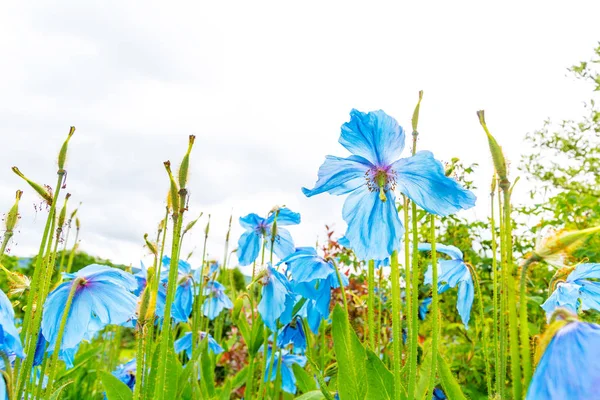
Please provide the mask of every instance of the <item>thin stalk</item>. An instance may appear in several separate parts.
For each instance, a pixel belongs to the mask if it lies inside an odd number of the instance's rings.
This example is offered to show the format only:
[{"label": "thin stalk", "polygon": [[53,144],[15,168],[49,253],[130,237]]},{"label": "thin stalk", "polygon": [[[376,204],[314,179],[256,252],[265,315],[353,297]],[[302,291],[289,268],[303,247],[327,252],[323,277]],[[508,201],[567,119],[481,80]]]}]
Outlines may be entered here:
[{"label": "thin stalk", "polygon": [[374,299],[375,277],[375,271],[374,260],[370,260],[368,263],[368,304],[367,308],[368,314],[368,334],[369,344],[372,350],[375,351],[375,312]]},{"label": "thin stalk", "polygon": [[67,273],[70,273],[72,268],[73,263],[75,254],[78,247],[79,228],[76,231],[75,241],[71,249],[67,263],[66,270]]},{"label": "thin stalk", "polygon": [[478,299],[479,309],[480,328],[481,332],[482,347],[482,351],[484,356],[484,360],[486,372],[486,381],[488,393],[488,397],[491,397],[492,393],[492,377],[490,364],[488,355],[487,334],[486,336],[485,318],[483,302],[483,298],[479,280],[478,275],[474,267],[470,264],[466,263],[467,267],[468,267],[475,286],[475,293]]},{"label": "thin stalk", "polygon": [[141,390],[143,386],[144,382],[144,377],[145,353],[145,324],[141,324],[138,333],[137,343],[136,360],[136,382],[134,388],[133,400],[137,400],[141,399]]},{"label": "thin stalk", "polygon": [[339,283],[345,310],[347,316],[348,315],[349,317],[349,312],[346,295],[345,289],[339,268],[336,261],[332,260],[336,273],[337,278]]},{"label": "thin stalk", "polygon": [[520,331],[521,351],[521,355],[523,370],[523,384],[524,388],[528,388],[532,375],[532,368],[531,353],[529,332],[528,319],[527,294],[526,291],[527,271],[529,266],[536,260],[533,258],[528,258],[523,265],[521,271],[519,305],[520,309]]},{"label": "thin stalk", "polygon": [[[52,396],[55,376],[58,365],[58,359],[59,355],[65,328],[74,296],[81,283],[84,282],[83,278],[76,278],[73,282],[65,305],[60,324],[51,360],[50,369],[46,391],[46,399],[49,400]],[[39,378],[43,380],[43,377]]]},{"label": "thin stalk", "polygon": [[506,326],[507,302],[508,275],[506,261],[506,244],[504,238],[504,217],[502,212],[503,208],[501,196],[499,194],[498,198],[499,218],[500,236],[501,270],[500,313],[500,340],[501,380],[500,384],[501,392],[501,399],[507,399],[507,389],[506,385],[507,367],[507,355],[508,335]]},{"label": "thin stalk", "polygon": [[398,254],[397,251],[393,251],[390,258],[392,287],[392,312],[393,360],[393,366],[395,398],[399,399],[401,398],[402,377],[401,370],[402,347],[401,318],[401,298],[399,276]]},{"label": "thin stalk", "polygon": [[[378,273],[379,271],[378,282],[378,307],[376,337],[376,342],[375,344],[377,349],[380,349],[381,336],[382,328],[382,316],[383,310],[382,312],[383,302],[382,298],[383,288],[383,268],[379,268]],[[400,306],[400,312],[402,312],[402,308]],[[400,322],[403,320],[400,316]]]},{"label": "thin stalk", "polygon": [[438,268],[436,246],[435,215],[431,214],[430,219],[431,221],[430,226],[431,254],[432,270],[432,339],[431,349],[432,357],[429,381],[427,388],[433,392],[436,381],[436,375],[438,351],[439,321],[439,314],[438,310],[439,306],[438,285]]},{"label": "thin stalk", "polygon": [[416,203],[411,202],[412,216],[412,268],[411,272],[412,278],[412,295],[411,318],[411,337],[409,359],[409,371],[408,398],[414,398],[417,376],[418,324],[418,306],[419,284],[419,274],[420,276],[418,261],[418,239],[417,212]]},{"label": "thin stalk", "polygon": [[[40,377],[37,382],[37,387],[38,385],[37,392],[35,398],[37,399],[41,399],[42,397],[43,391],[43,387],[45,372],[47,368],[50,361],[50,359],[44,356],[44,360],[41,369],[39,377]],[[35,381],[35,376],[33,380]]]},{"label": "thin stalk", "polygon": [[407,354],[410,347],[412,333],[411,326],[411,320],[410,316],[412,315],[411,308],[412,304],[411,303],[412,296],[411,283],[410,254],[410,242],[409,219],[409,199],[403,195],[404,203],[403,212],[404,210],[404,224],[405,228],[404,237],[404,247],[405,257],[404,261],[405,273],[405,302],[406,308],[405,317],[407,325],[408,334],[408,338],[407,345],[408,343]]},{"label": "thin stalk", "polygon": [[[273,342],[268,366],[266,370],[269,373],[265,374],[267,375],[267,381],[271,383],[271,377],[273,370],[274,365],[275,353],[277,349],[277,345],[278,333],[279,329],[275,329],[273,333]],[[263,394],[261,392],[261,398],[264,398]],[[281,357],[281,353],[278,359],[278,361]],[[268,387],[267,390],[268,392]]]},{"label": "thin stalk", "polygon": [[499,351],[499,335],[498,316],[499,310],[498,303],[499,299],[498,292],[499,287],[498,276],[499,272],[497,262],[497,243],[495,225],[495,221],[494,198],[495,190],[492,188],[490,195],[491,201],[491,218],[490,220],[492,240],[491,244],[492,250],[492,266],[493,288],[493,340],[495,364],[495,387],[496,393],[501,393],[500,387],[502,382],[500,354]]}]

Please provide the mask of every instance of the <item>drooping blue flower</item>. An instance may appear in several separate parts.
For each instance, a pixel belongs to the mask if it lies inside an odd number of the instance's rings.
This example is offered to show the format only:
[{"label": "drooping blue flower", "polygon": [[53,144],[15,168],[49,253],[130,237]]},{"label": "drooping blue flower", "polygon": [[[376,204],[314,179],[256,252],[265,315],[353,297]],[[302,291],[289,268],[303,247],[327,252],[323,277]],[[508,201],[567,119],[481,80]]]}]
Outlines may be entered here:
[{"label": "drooping blue flower", "polygon": [[419,317],[421,320],[425,320],[427,314],[430,306],[432,302],[432,298],[431,297],[427,297],[421,301],[419,308]]},{"label": "drooping blue flower", "polygon": [[63,314],[72,285],[77,284],[66,323],[61,346],[61,353],[70,349],[76,349],[82,340],[91,340],[95,334],[109,324],[122,325],[130,322],[135,316],[137,301],[137,297],[131,293],[137,289],[136,279],[130,274],[119,269],[101,265],[93,264],[78,271],[74,274],[65,274],[66,277],[75,278],[71,281],[62,282],[47,298],[43,308],[43,314],[41,328],[45,339],[49,342],[48,351],[52,351],[55,346]]},{"label": "drooping blue flower", "polygon": [[[280,370],[281,376],[281,387],[286,393],[295,394],[297,390],[296,385],[296,378],[292,368],[293,364],[297,364],[301,367],[305,366],[307,360],[305,356],[291,354],[285,350],[279,350],[275,352],[272,371],[270,363],[268,363],[264,376],[264,382],[270,381],[271,382],[275,380],[277,375],[278,364],[281,357],[281,366]],[[267,354],[267,360],[270,360],[272,350],[270,348]]]},{"label": "drooping blue flower", "polygon": [[598,398],[598,391],[600,387],[600,325],[575,321],[567,324],[556,333],[545,350],[538,364],[531,381],[527,395],[527,400],[568,399],[591,399]]},{"label": "drooping blue flower", "polygon": [[326,279],[331,275],[336,273],[332,263],[319,256],[314,248],[310,247],[300,247],[295,249],[295,252],[280,261],[278,265],[284,263],[287,265],[287,270],[291,275],[293,280],[298,283],[305,282],[314,282],[315,280]]},{"label": "drooping blue flower", "polygon": [[264,324],[273,331],[277,328],[277,319],[282,324],[286,324],[291,321],[293,309],[295,304],[295,296],[288,280],[285,275],[279,272],[268,264],[261,279],[263,287],[261,300],[258,305],[258,310],[263,320]]},{"label": "drooping blue flower", "polygon": [[405,134],[403,129],[396,121],[381,110],[365,113],[353,109],[350,113],[352,120],[342,125],[339,143],[353,154],[347,158],[328,156],[320,168],[314,189],[302,188],[303,192],[307,197],[326,192],[336,195],[349,194],[343,208],[343,217],[349,226],[345,235],[359,259],[366,260],[383,260],[399,248],[403,227],[396,209],[394,192],[396,188],[422,208],[431,213],[444,216],[475,206],[475,196],[469,191],[463,188],[454,180],[445,176],[444,169],[440,162],[434,159],[431,152],[421,151],[409,158],[399,158],[405,146]]},{"label": "drooping blue flower", "polygon": [[305,353],[307,345],[306,336],[303,326],[301,318],[297,316],[292,321],[281,328],[278,335],[277,342],[277,346],[280,348],[285,348],[286,345],[293,344],[293,353]]},{"label": "drooping blue flower", "polygon": [[134,358],[128,362],[124,364],[119,365],[112,373],[115,377],[117,377],[120,381],[124,383],[133,391],[135,386],[136,380],[136,370],[137,372],[136,358]]},{"label": "drooping blue flower", "polygon": [[[193,348],[193,337],[192,332],[186,332],[182,337],[175,341],[174,346],[176,354],[185,351],[188,358],[192,358]],[[215,354],[219,354],[224,351],[222,347],[218,344],[210,334],[208,334],[207,343],[208,341],[208,349]],[[206,336],[206,332],[199,332],[199,339],[204,340]]]},{"label": "drooping blue flower", "polygon": [[203,314],[213,321],[224,309],[233,309],[233,304],[225,292],[226,289],[223,285],[216,281],[210,281],[205,284],[204,292],[205,300],[203,304]]},{"label": "drooping blue flower", "polygon": [[0,350],[8,354],[14,354],[19,357],[23,358],[25,356],[19,334],[15,324],[15,314],[12,305],[4,292],[0,290]]},{"label": "drooping blue flower", "polygon": [[326,192],[336,195],[349,194],[344,205],[343,217],[349,227],[345,235],[358,258],[364,260],[383,260],[399,248],[403,230],[396,208],[396,197],[394,192],[396,188],[428,212],[440,215],[448,215],[475,205],[475,196],[469,191],[464,189],[453,179],[446,177],[442,164],[428,151],[421,151],[409,158],[399,158],[404,148],[405,135],[403,130],[396,120],[380,110],[366,113],[354,109],[350,113],[350,122],[343,124],[339,142],[353,154],[347,158],[327,156],[319,169],[318,180],[313,190],[302,188],[303,192],[307,197]]},{"label": "drooping blue flower", "polygon": [[[176,322],[187,322],[192,311],[194,298],[194,272],[188,262],[180,259],[178,262],[177,287],[175,294],[175,299],[172,305],[171,316]],[[162,283],[166,293],[166,288],[168,284],[168,272],[170,268],[171,259],[165,255],[162,260],[163,264],[163,268],[161,271],[161,280],[165,279]],[[167,274],[167,279],[163,278],[163,273]],[[159,316],[164,317],[164,312]]]},{"label": "drooping blue flower", "polygon": [[443,391],[444,390],[438,389],[440,388],[435,387],[432,394],[432,400],[446,400],[447,398],[447,397]]},{"label": "drooping blue flower", "polygon": [[567,277],[565,282],[558,283],[555,290],[541,306],[546,311],[546,315],[549,320],[555,309],[559,307],[565,308],[577,315],[578,309],[584,311],[590,309],[594,309],[600,311],[600,282],[589,280],[591,279],[600,279],[600,263],[585,263],[577,266]]},{"label": "drooping blue flower", "polygon": [[[436,244],[436,250],[441,253],[448,255],[452,260],[438,260],[438,293],[440,294],[458,285],[457,310],[466,329],[468,329],[468,325],[474,296],[474,286],[471,274],[469,269],[463,260],[463,254],[457,247],[449,245]],[[424,284],[432,284],[432,266],[430,265],[425,273]],[[431,244],[426,243],[422,243],[417,246],[420,251],[431,251]]]},{"label": "drooping blue flower", "polygon": [[[262,218],[256,214],[252,213],[240,218],[240,223],[246,231],[239,239],[238,244],[237,257],[241,266],[250,265],[255,261],[259,254],[261,246],[261,239],[266,241],[267,250],[270,250],[271,246],[272,229],[275,221],[276,212],[271,212],[267,218]],[[280,208],[277,217],[277,232],[275,232],[275,241],[273,247],[273,252],[278,258],[283,259],[294,251],[294,243],[289,231],[281,226],[294,225],[299,224],[301,219],[300,214],[293,212],[287,208]]]}]

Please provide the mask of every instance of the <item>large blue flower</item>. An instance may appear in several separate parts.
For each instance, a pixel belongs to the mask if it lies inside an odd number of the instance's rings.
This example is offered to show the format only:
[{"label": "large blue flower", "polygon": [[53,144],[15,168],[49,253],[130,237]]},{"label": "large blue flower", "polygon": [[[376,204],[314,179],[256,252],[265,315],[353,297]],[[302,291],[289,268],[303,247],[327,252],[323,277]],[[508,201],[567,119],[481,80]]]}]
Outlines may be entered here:
[{"label": "large blue flower", "polygon": [[306,335],[302,323],[302,319],[298,316],[292,320],[292,321],[281,328],[278,335],[277,342],[277,347],[282,348],[292,343],[294,353],[305,353],[307,345]]},{"label": "large blue flower", "polygon": [[19,357],[23,358],[25,356],[19,334],[15,324],[15,314],[9,299],[4,292],[0,290],[0,350],[8,354],[14,354]]},{"label": "large blue flower", "polygon": [[[253,263],[259,255],[261,244],[261,240],[265,240],[268,251],[271,247],[272,228],[275,221],[276,212],[271,212],[267,218],[262,218],[256,214],[252,213],[240,218],[240,223],[246,231],[239,239],[238,244],[237,257],[241,266],[249,265]],[[275,241],[273,247],[274,254],[281,259],[294,252],[294,243],[289,231],[281,226],[300,224],[301,215],[286,208],[280,208],[277,217],[277,230],[275,233]]]},{"label": "large blue flower", "polygon": [[328,156],[319,170],[318,179],[313,190],[302,188],[303,192],[307,197],[326,192],[336,195],[350,194],[343,207],[343,217],[349,226],[345,235],[358,258],[365,260],[383,260],[395,250],[399,249],[403,228],[396,209],[394,190],[397,188],[419,206],[429,212],[440,215],[448,215],[475,205],[475,196],[452,179],[445,176],[443,165],[428,151],[422,151],[408,158],[399,158],[404,148],[405,138],[404,131],[397,121],[380,110],[366,113],[352,109],[351,120],[342,126],[339,142],[354,155],[347,158]]},{"label": "large blue flower", "polygon": [[233,309],[233,304],[225,292],[226,289],[223,285],[216,281],[208,281],[204,289],[204,296],[207,296],[203,304],[203,314],[213,321],[224,309]]},{"label": "large blue flower", "polygon": [[124,383],[133,391],[135,386],[136,380],[136,373],[137,369],[136,358],[134,358],[128,362],[124,364],[119,365],[112,373],[115,377],[117,377],[120,381]]},{"label": "large blue flower", "polygon": [[[474,296],[474,286],[471,274],[469,269],[463,260],[463,254],[456,246],[437,244],[436,250],[449,256],[452,260],[442,260],[438,261],[438,293],[442,294],[450,288],[458,286],[457,310],[466,329],[468,329],[468,325]],[[425,273],[424,284],[432,284],[432,266],[430,265]],[[417,246],[420,251],[431,251],[431,244],[422,243]]]},{"label": "large blue flower", "polygon": [[[188,358],[192,358],[193,346],[193,337],[192,332],[186,332],[182,337],[175,341],[174,346],[176,354],[185,351]],[[208,334],[208,349],[215,354],[219,354],[224,351],[222,347],[218,344],[210,334]],[[200,340],[204,340],[206,336],[206,332],[199,332],[199,336]]]},{"label": "large blue flower", "polygon": [[600,385],[600,325],[575,321],[569,323],[558,331],[552,339],[541,357],[531,381],[527,395],[527,400],[568,399],[590,399],[597,398]]},{"label": "large blue flower", "polygon": [[336,273],[334,267],[330,262],[319,256],[314,248],[310,247],[298,247],[294,253],[281,260],[279,264],[285,263],[287,266],[287,271],[291,274],[292,278],[295,282],[314,282],[315,280],[326,279],[331,275]]},{"label": "large blue flower", "polygon": [[128,323],[135,317],[137,302],[137,297],[130,292],[137,290],[137,280],[130,274],[119,269],[101,265],[93,264],[80,270],[74,274],[65,274],[66,277],[82,279],[64,282],[49,295],[44,305],[42,323],[42,333],[49,343],[48,352],[54,349],[63,314],[72,285],[77,282],[78,286],[75,291],[65,328],[61,346],[61,353],[70,349],[76,349],[82,340],[90,340],[108,324],[121,325]]},{"label": "large blue flower", "polygon": [[277,328],[277,319],[282,324],[286,324],[291,321],[293,309],[295,304],[295,297],[290,284],[286,276],[279,272],[270,265],[268,265],[261,279],[263,287],[261,300],[258,305],[258,310],[263,320],[264,324],[273,331]]},{"label": "large blue flower", "polygon": [[566,308],[576,315],[579,307],[581,310],[594,309],[600,311],[600,282],[589,280],[590,279],[600,279],[600,263],[585,263],[577,266],[567,277],[566,281],[558,283],[555,290],[541,306],[546,312],[547,318],[549,319],[557,307],[561,307]]},{"label": "large blue flower", "polygon": [[[273,381],[276,379],[279,360],[281,357],[281,366],[280,370],[281,376],[281,386],[284,391],[291,394],[295,394],[297,390],[296,385],[296,379],[292,368],[293,364],[297,364],[303,368],[306,364],[306,356],[289,354],[286,350],[278,350],[274,355],[274,362],[272,372],[270,363],[266,369],[264,376],[264,381]],[[267,360],[270,360],[271,355],[270,354],[272,350],[270,348],[267,354]]]}]

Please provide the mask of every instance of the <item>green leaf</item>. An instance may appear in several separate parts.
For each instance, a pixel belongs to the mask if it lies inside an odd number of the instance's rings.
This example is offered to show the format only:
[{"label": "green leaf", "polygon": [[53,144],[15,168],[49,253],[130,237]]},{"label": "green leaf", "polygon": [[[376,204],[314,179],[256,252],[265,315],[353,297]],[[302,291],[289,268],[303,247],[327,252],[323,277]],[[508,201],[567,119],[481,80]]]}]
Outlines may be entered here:
[{"label": "green leaf", "polygon": [[246,383],[246,379],[248,372],[248,367],[246,366],[241,370],[233,377],[232,382],[232,389],[236,389],[240,387],[244,384]]},{"label": "green leaf", "polygon": [[311,391],[300,396],[295,399],[297,400],[320,400],[325,399],[325,396],[318,390],[314,390],[316,391]]},{"label": "green leaf", "polygon": [[293,364],[292,368],[297,381],[297,385],[300,392],[304,393],[316,390],[317,388],[315,380],[308,373],[305,369],[301,367],[297,364]]},{"label": "green leaf", "polygon": [[67,381],[55,390],[50,397],[50,400],[58,400],[64,389],[69,385],[73,383],[73,381]]},{"label": "green leaf", "polygon": [[367,388],[366,352],[348,321],[348,318],[344,310],[337,304],[333,311],[332,333],[333,337],[335,354],[337,359],[338,367],[338,392],[341,399],[345,400],[360,399],[365,399],[367,395]]},{"label": "green leaf", "polygon": [[252,329],[251,338],[251,342],[248,346],[248,351],[250,355],[256,355],[263,344],[264,334],[264,325],[262,320],[260,316],[253,322]]},{"label": "green leaf", "polygon": [[367,398],[372,399],[379,399],[383,400],[387,399],[391,400],[395,400],[394,385],[394,378],[392,373],[388,370],[380,359],[371,350],[367,349],[366,352],[367,356],[366,367],[367,374],[366,376],[368,385]]},{"label": "green leaf", "polygon": [[207,340],[208,336],[204,336],[206,340],[201,341],[203,342],[200,347],[203,349],[201,357],[201,372],[202,378],[200,384],[206,388],[206,391],[211,398],[215,395],[215,384],[214,367],[212,363],[212,358],[209,353],[207,345]]},{"label": "green leaf", "polygon": [[175,399],[177,396],[178,383],[178,379],[182,372],[183,368],[176,355],[173,346],[170,346],[167,353],[166,367],[167,369],[166,374],[166,378],[165,387],[163,391],[165,399]]},{"label": "green leaf", "polygon": [[432,360],[430,352],[424,353],[424,360],[420,368],[419,379],[416,390],[416,394],[415,396],[417,400],[425,400],[427,394],[431,388],[428,388],[430,374],[431,372],[431,364]]},{"label": "green leaf", "polygon": [[133,394],[129,387],[124,383],[110,373],[105,371],[99,371],[101,378],[106,394],[108,400],[130,400],[133,398]]},{"label": "green leaf", "polygon": [[232,391],[233,393],[232,386],[232,381],[228,379],[225,383],[223,387],[221,388],[220,393],[219,400],[230,400],[231,396]]},{"label": "green leaf", "polygon": [[448,365],[444,359],[441,354],[438,353],[438,370],[440,379],[445,393],[449,399],[456,400],[467,400],[467,398],[462,391],[461,388],[456,379],[453,375]]}]

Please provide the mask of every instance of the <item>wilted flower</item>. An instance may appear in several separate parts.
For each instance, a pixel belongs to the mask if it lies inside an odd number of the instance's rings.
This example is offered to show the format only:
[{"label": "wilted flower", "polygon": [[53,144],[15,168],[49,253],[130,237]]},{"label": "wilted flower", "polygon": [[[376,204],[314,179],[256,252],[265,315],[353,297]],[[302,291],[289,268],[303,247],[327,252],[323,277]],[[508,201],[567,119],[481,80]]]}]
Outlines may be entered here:
[{"label": "wilted flower", "polygon": [[551,264],[562,265],[566,256],[582,244],[587,238],[596,233],[600,232],[600,226],[583,230],[571,231],[561,230],[559,231],[549,230],[542,239],[537,241],[534,253],[531,257],[537,260],[542,259]]},{"label": "wilted flower", "polygon": [[[174,345],[176,354],[185,351],[188,358],[192,358],[193,346],[193,337],[192,332],[186,332],[182,337],[175,341]],[[218,344],[210,334],[208,334],[208,348],[211,352],[215,354],[219,354],[224,351],[222,347]],[[199,336],[200,340],[204,340],[206,336],[206,332],[199,332]]]},{"label": "wilted flower", "polygon": [[[435,250],[449,256],[452,260],[438,260],[438,293],[441,294],[451,288],[458,287],[457,309],[465,327],[467,330],[474,296],[474,286],[472,277],[469,269],[463,260],[463,254],[456,246],[437,244]],[[430,265],[425,274],[424,284],[432,284],[432,266]],[[420,251],[431,251],[431,244],[426,243],[422,243],[417,246]]]},{"label": "wilted flower", "polygon": [[204,296],[207,296],[203,304],[203,314],[213,321],[224,309],[233,309],[233,304],[225,292],[225,287],[217,281],[208,281],[204,289]]},{"label": "wilted flower", "polygon": [[366,113],[352,109],[351,120],[343,125],[339,142],[354,155],[347,158],[327,156],[324,164],[320,167],[315,188],[311,190],[303,187],[303,192],[307,197],[326,192],[336,195],[350,194],[343,207],[343,218],[348,224],[348,229],[345,235],[358,258],[364,260],[383,260],[399,248],[403,227],[397,212],[394,192],[396,188],[422,208],[433,214],[446,215],[474,206],[475,196],[452,179],[445,176],[444,169],[440,162],[434,159],[431,152],[421,151],[409,158],[399,158],[404,148],[405,140],[404,131],[397,121],[380,110]]},{"label": "wilted flower", "polygon": [[44,305],[42,322],[41,326],[43,335],[49,343],[48,351],[53,351],[64,311],[73,283],[78,285],[75,291],[64,331],[61,346],[61,351],[76,348],[82,340],[91,340],[95,334],[109,324],[122,325],[131,321],[135,316],[137,298],[131,292],[137,289],[137,282],[132,275],[119,269],[100,265],[92,264],[73,274],[64,274],[65,277],[74,279],[58,286],[48,297]]},{"label": "wilted flower", "polygon": [[598,398],[598,390],[600,386],[600,325],[574,321],[565,325],[554,334],[540,359],[531,381],[527,395],[527,400],[568,399],[589,399]]},{"label": "wilted flower", "polygon": [[264,324],[272,330],[277,329],[277,319],[282,324],[286,324],[291,321],[292,317],[293,308],[295,304],[295,296],[288,280],[284,275],[275,269],[269,264],[262,274],[260,281],[263,286],[261,300],[258,305],[258,310],[263,320]]},{"label": "wilted flower", "polygon": [[275,241],[273,245],[273,251],[276,256],[283,259],[294,251],[294,243],[289,231],[281,226],[300,224],[301,215],[286,208],[279,208],[278,210],[271,212],[267,218],[260,217],[256,214],[252,213],[240,218],[240,223],[246,231],[239,239],[238,244],[237,257],[241,266],[252,264],[259,255],[261,244],[261,239],[266,241],[267,250],[271,248],[272,229],[276,218],[276,224]]},{"label": "wilted flower", "polygon": [[560,307],[565,308],[572,312],[573,314],[577,314],[579,302],[581,310],[594,309],[600,311],[600,282],[589,280],[600,278],[600,264],[586,264],[579,264],[567,277],[566,281],[558,283],[555,289],[545,302],[541,306],[546,312],[547,318],[549,320],[555,309]]},{"label": "wilted flower", "polygon": [[[264,376],[264,381],[275,381],[277,374],[278,366],[281,357],[281,365],[280,372],[282,389],[286,392],[291,394],[295,394],[297,390],[296,385],[296,379],[292,368],[293,364],[297,364],[301,367],[305,366],[307,360],[305,356],[299,355],[294,355],[289,353],[285,350],[279,350],[275,352],[272,371],[270,363],[268,363]],[[270,360],[271,356],[271,348],[267,353],[267,360]]]}]

